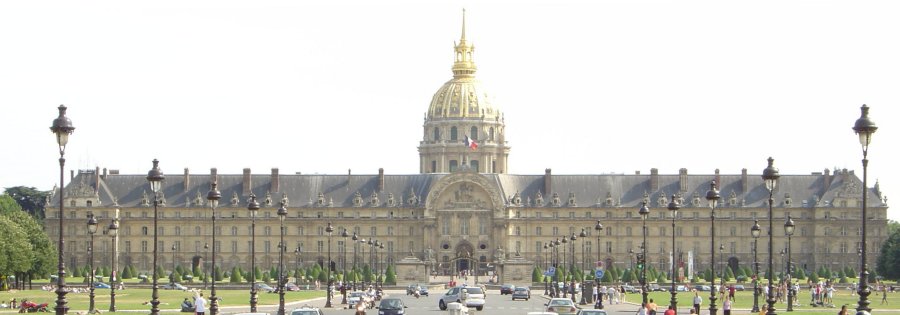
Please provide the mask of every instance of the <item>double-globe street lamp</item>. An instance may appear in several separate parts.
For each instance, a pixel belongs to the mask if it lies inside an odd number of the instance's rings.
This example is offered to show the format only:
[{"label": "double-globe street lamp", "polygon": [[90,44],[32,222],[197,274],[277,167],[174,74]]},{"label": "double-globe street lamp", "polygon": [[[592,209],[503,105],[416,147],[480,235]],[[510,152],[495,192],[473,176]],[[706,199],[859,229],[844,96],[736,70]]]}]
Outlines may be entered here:
[{"label": "double-globe street lamp", "polygon": [[642,298],[642,303],[647,306],[648,300],[648,289],[646,275],[646,271],[647,267],[644,260],[646,259],[647,255],[646,251],[647,249],[647,243],[646,239],[647,235],[646,219],[648,218],[650,211],[646,201],[644,201],[639,211],[640,216],[642,221],[642,237],[641,256],[639,266],[641,266],[640,275],[641,288]]},{"label": "double-globe street lamp", "polygon": [[177,280],[175,276],[176,268],[176,258],[175,256],[177,248],[175,244],[174,243],[171,247],[172,257],[172,268],[173,268],[170,274],[170,283],[174,284]]},{"label": "double-globe street lamp", "polygon": [[59,212],[57,217],[59,222],[58,231],[58,245],[57,243],[58,256],[57,287],[55,291],[57,295],[55,310],[56,315],[63,315],[67,313],[69,309],[66,298],[67,289],[66,288],[65,278],[66,274],[64,260],[64,239],[63,235],[64,213],[64,170],[65,160],[64,155],[69,136],[73,133],[75,128],[70,120],[66,115],[67,106],[61,105],[58,107],[59,115],[53,122],[50,129],[55,134],[59,149],[60,180],[59,191]]},{"label": "double-globe street lamp", "polygon": [[766,189],[769,193],[768,206],[768,219],[769,223],[768,234],[768,278],[768,294],[767,298],[768,308],[766,314],[769,315],[776,315],[774,305],[776,301],[774,296],[773,277],[774,271],[773,260],[774,256],[773,247],[773,204],[774,200],[773,195],[774,191],[777,187],[778,178],[780,177],[778,169],[773,166],[774,159],[771,157],[768,158],[768,166],[764,169],[762,177],[765,183]]},{"label": "double-globe street lamp", "polygon": [[148,173],[147,179],[154,196],[153,241],[152,286],[151,303],[151,315],[159,315],[159,309],[158,278],[157,262],[158,258],[158,216],[159,192],[161,188],[162,182],[165,178],[158,165],[159,161],[156,159],[152,160],[153,167]]},{"label": "double-globe street lamp", "polygon": [[[334,229],[330,221],[329,223],[328,221],[325,231],[327,233],[328,241],[328,256],[327,269],[326,292],[327,297],[325,307],[328,308],[332,308],[332,286],[331,271],[332,267],[331,262],[331,239]],[[278,315],[283,315],[282,313]]]},{"label": "double-globe street lamp", "polygon": [[571,292],[571,299],[574,304],[576,301],[576,293],[575,289],[576,281],[575,277],[577,274],[575,271],[576,264],[575,253],[575,242],[577,238],[574,232],[570,237],[571,247],[571,269],[570,273],[572,278],[570,282],[569,289]]},{"label": "double-globe street lamp", "polygon": [[208,192],[207,197],[208,202],[212,210],[212,247],[210,272],[212,276],[211,282],[210,303],[209,311],[211,315],[218,315],[218,298],[216,295],[216,256],[218,247],[218,243],[216,241],[216,221],[217,215],[216,211],[218,203],[221,198],[221,193],[217,188],[217,182],[213,181],[211,184],[211,190]]},{"label": "double-globe street lamp", "polygon": [[548,243],[544,243],[543,247],[545,254],[544,267],[545,265],[544,280],[544,295],[549,295],[549,278],[547,272],[548,270],[549,272],[550,262],[550,255],[548,249],[552,249],[552,248]]},{"label": "double-globe street lamp", "polygon": [[555,251],[555,264],[554,262],[555,268],[553,278],[552,291],[553,289],[553,297],[560,297],[559,286],[559,280],[560,282],[559,276],[563,273],[559,271],[560,265],[559,253],[559,249],[562,243],[558,237],[555,241],[552,241]]},{"label": "double-globe street lamp", "polygon": [[284,201],[282,201],[277,213],[279,219],[280,227],[279,258],[278,281],[279,302],[278,315],[285,315],[285,300],[284,296],[285,284],[284,259],[284,254],[286,250],[284,239],[285,230],[284,221],[287,215],[287,209]]},{"label": "double-globe street lamp", "polygon": [[568,299],[568,294],[569,290],[567,288],[567,280],[568,276],[571,272],[567,265],[567,255],[568,239],[564,234],[561,239],[563,252],[562,257],[563,255],[562,268],[566,271],[562,280],[563,284],[563,297]]},{"label": "double-globe street lamp", "polygon": [[89,251],[90,278],[89,283],[90,288],[89,295],[89,308],[88,313],[91,314],[95,311],[95,288],[94,283],[95,279],[94,258],[93,256],[94,252],[94,235],[97,231],[98,226],[98,222],[93,214],[89,214],[87,224],[88,232],[90,236]]},{"label": "double-globe street lamp", "polygon": [[791,236],[793,235],[795,228],[795,224],[790,215],[788,215],[784,225],[785,236],[786,235],[788,239],[787,250],[786,248],[787,256],[787,264],[786,273],[785,277],[787,286],[787,299],[788,303],[787,306],[786,311],[793,311],[793,299],[795,298],[793,290],[792,277],[793,267],[792,269],[791,248]]},{"label": "double-globe street lamp", "polygon": [[342,299],[341,304],[347,304],[347,293],[346,286],[347,280],[346,282],[347,276],[346,263],[346,255],[347,239],[349,235],[346,228],[344,228],[340,236],[343,238],[343,244],[341,247],[342,260],[341,258],[342,278],[341,288],[340,290],[342,294]]},{"label": "double-globe street lamp", "polygon": [[112,247],[113,251],[112,260],[112,271],[110,279],[110,288],[111,292],[110,297],[110,303],[109,312],[116,312],[115,297],[116,293],[115,292],[117,278],[118,258],[118,247],[117,243],[118,239],[118,234],[117,234],[119,225],[118,210],[117,208],[115,212],[116,214],[108,228],[108,234],[112,240]]},{"label": "double-globe street lamp", "polygon": [[758,248],[758,239],[761,233],[761,229],[758,223],[758,220],[755,220],[754,224],[751,228],[751,235],[753,238],[753,261],[754,271],[753,275],[754,287],[754,303],[751,312],[755,314],[759,312],[758,300],[759,294],[759,289],[758,285],[759,281],[758,277],[759,273],[759,265],[757,256]]},{"label": "double-globe street lamp", "polygon": [[857,290],[859,297],[857,309],[857,315],[865,315],[871,313],[870,302],[867,297],[871,294],[868,285],[867,246],[867,196],[868,192],[867,181],[867,169],[868,161],[867,157],[868,147],[871,142],[872,137],[878,128],[873,121],[868,117],[869,107],[864,104],[861,107],[861,117],[855,121],[853,129],[858,136],[862,149],[863,156],[862,163],[863,167],[862,200],[862,213],[861,217],[862,223],[861,227],[860,260],[860,283]]},{"label": "double-globe street lamp", "polygon": [[250,313],[257,313],[258,296],[257,287],[255,279],[255,220],[261,205],[257,202],[255,194],[251,193],[249,196],[250,200],[247,208],[251,218],[251,229],[250,258],[251,262],[250,273]]},{"label": "double-globe street lamp", "polygon": [[[596,266],[598,269],[602,267],[601,256],[601,251],[600,238],[603,227],[600,220],[597,220],[597,224],[593,227],[597,234],[597,259]],[[595,309],[603,309],[602,297],[605,292],[599,292],[600,284],[602,279],[600,277],[596,277],[597,273],[595,271],[595,285],[598,289],[598,293],[596,297],[597,300],[595,304]]]},{"label": "double-globe street lamp", "polygon": [[675,312],[677,315],[677,303],[676,280],[677,276],[676,272],[675,253],[675,244],[676,228],[675,223],[680,205],[676,201],[676,195],[672,194],[670,203],[667,205],[667,209],[670,210],[672,221],[672,236],[671,269],[671,289],[670,291],[671,295],[670,306]]},{"label": "double-globe street lamp", "polygon": [[585,281],[585,277],[584,273],[587,269],[585,263],[586,265],[585,254],[585,243],[584,239],[587,235],[586,229],[582,227],[581,232],[578,236],[582,237],[581,263],[581,276],[579,280],[581,287],[581,299],[579,303],[581,305],[587,305],[587,299],[585,295],[588,293],[586,289],[587,287]]},{"label": "double-globe street lamp", "polygon": [[707,192],[705,197],[711,210],[711,275],[710,304],[710,315],[716,315],[717,311],[715,300],[717,299],[716,294],[717,290],[715,288],[715,275],[716,277],[715,268],[715,217],[716,219],[715,210],[718,201],[721,197],[715,181],[711,181],[710,188]]}]

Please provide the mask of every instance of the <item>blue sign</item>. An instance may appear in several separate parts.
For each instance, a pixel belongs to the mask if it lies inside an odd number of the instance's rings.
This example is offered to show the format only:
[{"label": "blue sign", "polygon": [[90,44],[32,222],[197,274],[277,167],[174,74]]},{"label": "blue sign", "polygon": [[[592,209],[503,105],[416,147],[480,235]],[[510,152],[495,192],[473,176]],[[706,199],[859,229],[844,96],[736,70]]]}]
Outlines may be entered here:
[{"label": "blue sign", "polygon": [[551,267],[543,273],[545,274],[543,275],[547,276],[551,276],[555,274],[555,267]]},{"label": "blue sign", "polygon": [[602,278],[604,275],[604,270],[602,269],[599,269],[595,270],[595,279],[602,279]]}]

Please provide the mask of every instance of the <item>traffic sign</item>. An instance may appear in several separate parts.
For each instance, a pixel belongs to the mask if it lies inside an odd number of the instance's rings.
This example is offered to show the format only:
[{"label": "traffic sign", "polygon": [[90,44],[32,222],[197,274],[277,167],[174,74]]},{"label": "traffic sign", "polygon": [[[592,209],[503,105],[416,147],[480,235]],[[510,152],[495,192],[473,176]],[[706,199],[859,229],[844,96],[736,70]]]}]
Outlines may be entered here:
[{"label": "traffic sign", "polygon": [[595,279],[602,279],[604,275],[604,270],[602,269],[596,269],[595,272]]}]

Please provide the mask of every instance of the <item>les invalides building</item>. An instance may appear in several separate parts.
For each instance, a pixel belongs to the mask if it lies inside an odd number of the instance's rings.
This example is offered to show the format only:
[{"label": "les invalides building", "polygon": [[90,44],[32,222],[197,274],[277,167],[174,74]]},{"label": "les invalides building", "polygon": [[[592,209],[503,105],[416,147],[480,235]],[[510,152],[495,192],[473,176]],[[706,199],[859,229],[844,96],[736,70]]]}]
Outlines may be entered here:
[{"label": "les invalides building", "polygon": [[[647,219],[647,264],[666,271],[673,259],[681,271],[697,273],[708,268],[713,254],[719,271],[723,267],[752,266],[754,241],[750,231],[757,219],[763,230],[759,242],[759,259],[765,260],[769,194],[761,177],[763,166],[751,173],[744,169],[739,174],[693,174],[682,168],[677,174],[661,174],[653,167],[647,173],[563,175],[553,174],[549,168],[536,175],[508,173],[509,148],[503,114],[475,75],[474,47],[466,38],[464,21],[462,34],[454,49],[453,77],[436,91],[427,109],[422,140],[419,144],[420,175],[392,175],[383,173],[318,175],[282,174],[277,167],[263,173],[219,174],[215,168],[203,173],[167,171],[159,194],[158,264],[168,271],[174,263],[186,267],[210,260],[215,245],[216,262],[224,271],[239,265],[247,271],[252,257],[262,269],[278,265],[279,221],[276,211],[283,204],[289,214],[285,217],[286,269],[325,263],[330,255],[338,268],[373,263],[398,265],[398,283],[422,282],[426,274],[500,274],[504,282],[529,282],[533,266],[545,266],[551,257],[547,243],[569,238],[558,258],[591,268],[598,259],[606,266],[631,267],[642,242],[642,220],[638,211],[644,204],[652,210]],[[789,215],[797,225],[791,240],[794,265],[809,271],[825,266],[833,270],[850,266],[858,271],[862,193],[868,193],[868,260],[874,262],[881,244],[887,238],[887,204],[878,187],[862,187],[862,180],[851,170],[827,170],[805,174],[782,174],[774,194],[775,254],[788,247],[783,225]],[[145,174],[126,174],[99,168],[74,172],[65,190],[65,260],[68,267],[87,265],[89,237],[85,223],[88,213],[99,217],[101,228],[95,236],[95,263],[108,266],[117,254],[119,269],[130,264],[143,273],[152,269],[154,199]],[[721,196],[716,208],[715,233],[717,251],[711,247],[711,211],[705,198],[713,180]],[[261,205],[256,221],[256,252],[250,253],[251,218],[247,206],[252,193]],[[206,195],[214,181],[221,192],[214,231],[211,212]],[[45,225],[52,240],[57,238],[58,209],[48,207]],[[107,227],[114,216],[119,215],[118,246],[115,252]],[[667,206],[673,195],[680,205],[674,230]],[[326,225],[334,226],[330,247]]]}]

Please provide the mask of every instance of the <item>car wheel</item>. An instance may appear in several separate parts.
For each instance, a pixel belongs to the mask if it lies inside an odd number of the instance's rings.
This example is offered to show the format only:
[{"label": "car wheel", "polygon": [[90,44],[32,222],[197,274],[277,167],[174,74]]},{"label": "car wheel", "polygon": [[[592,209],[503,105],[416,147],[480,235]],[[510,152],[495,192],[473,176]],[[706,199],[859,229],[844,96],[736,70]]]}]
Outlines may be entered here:
[{"label": "car wheel", "polygon": [[475,308],[479,311],[481,311],[483,308],[483,306],[478,306]]},{"label": "car wheel", "polygon": [[447,308],[447,307],[444,301],[441,299],[439,302],[439,309],[442,310],[446,310]]}]

